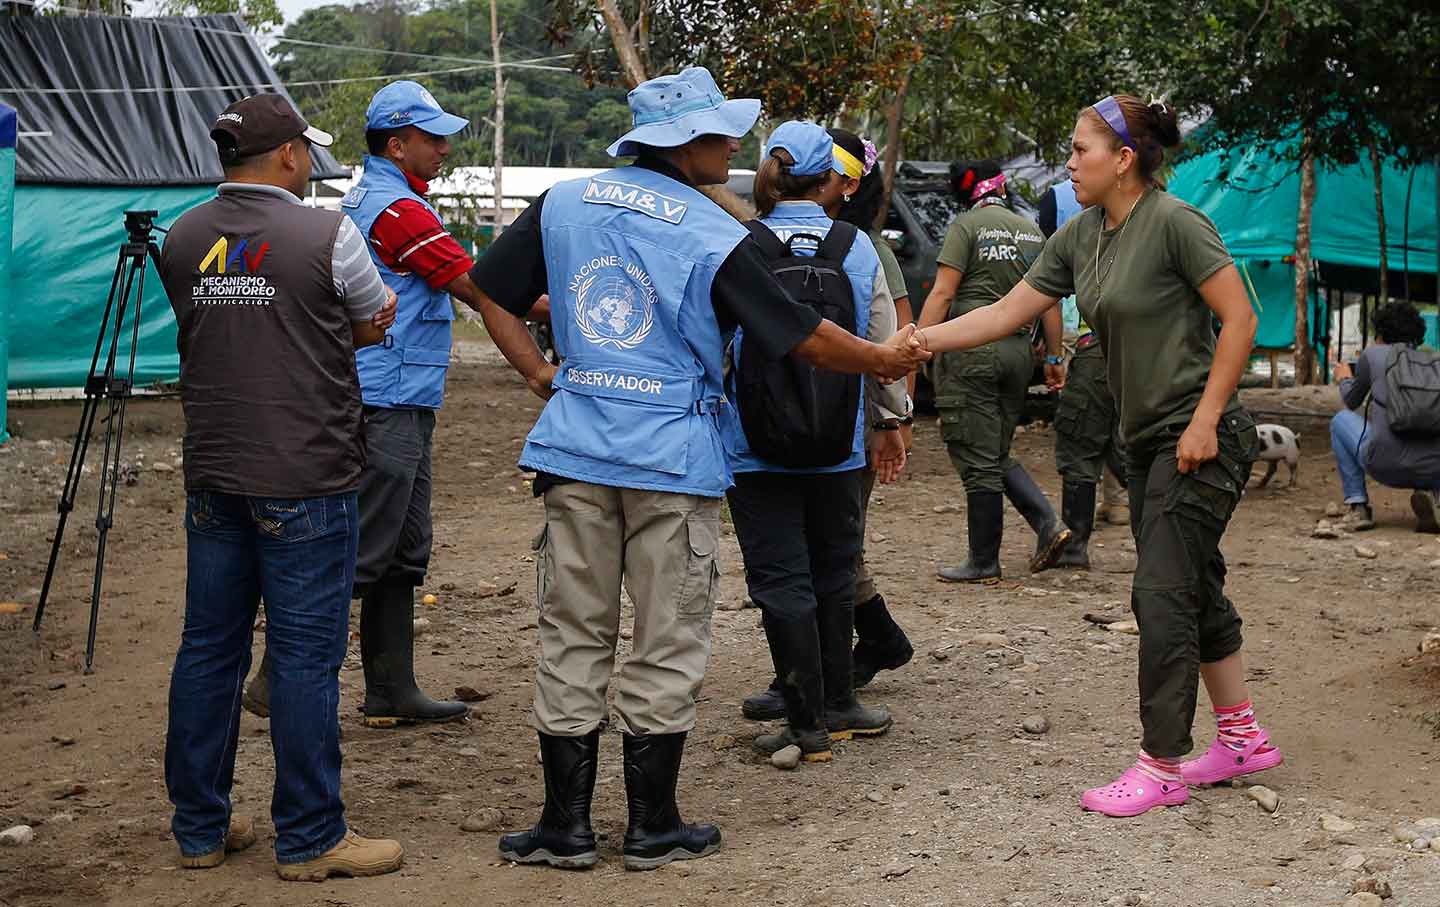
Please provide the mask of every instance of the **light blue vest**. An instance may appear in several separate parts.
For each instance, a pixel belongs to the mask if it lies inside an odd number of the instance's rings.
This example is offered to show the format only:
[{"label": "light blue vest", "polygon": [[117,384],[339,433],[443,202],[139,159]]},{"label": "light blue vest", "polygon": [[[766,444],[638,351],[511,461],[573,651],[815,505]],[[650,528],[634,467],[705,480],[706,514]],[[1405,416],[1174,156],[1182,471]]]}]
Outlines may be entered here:
[{"label": "light blue vest", "polygon": [[602,485],[718,497],[733,483],[720,437],[719,414],[724,408],[721,337],[710,294],[715,273],[747,232],[737,221],[693,188],[654,171],[634,166],[557,184],[548,192],[541,213],[542,244],[545,253],[555,348],[563,359],[553,384],[556,391],[528,437],[519,463],[522,467]]},{"label": "light blue vest", "polygon": [[[432,290],[421,277],[411,272],[395,272],[385,265],[370,247],[371,256],[384,283],[398,294],[397,316],[383,344],[357,349],[356,363],[364,404],[389,408],[437,408],[441,407],[450,354],[453,308],[446,289]],[[392,203],[405,198],[418,201],[440,221],[439,213],[411,189],[400,167],[382,157],[366,156],[362,178],[342,200],[342,209],[353,221],[368,244],[373,223]]]},{"label": "light blue vest", "polygon": [[[865,392],[863,387],[855,419],[855,428],[851,455],[840,464],[829,467],[797,469],[778,466],[762,459],[751,451],[740,421],[737,405],[727,408],[724,418],[726,445],[733,471],[738,473],[767,472],[809,474],[838,472],[864,468],[866,461],[864,443],[866,408]],[[876,277],[882,269],[872,242],[864,231],[859,231],[843,263],[843,268],[850,282],[856,311],[856,334],[863,338],[867,334]],[[787,201],[779,203],[770,215],[760,220],[784,242],[797,234],[812,235],[822,238],[828,234],[833,222],[819,205],[808,201]],[[814,255],[817,243],[807,243],[802,240],[791,246],[796,253]],[[743,330],[737,328],[732,348],[736,361],[743,353]]]},{"label": "light blue vest", "polygon": [[[1052,189],[1056,203],[1056,231],[1082,209],[1076,198],[1072,181],[1067,179],[1054,185]],[[1081,332],[1082,323],[1075,299],[1073,295],[1062,298],[1061,303],[1063,328],[1068,333],[1090,334],[1091,330],[1086,324]]]}]

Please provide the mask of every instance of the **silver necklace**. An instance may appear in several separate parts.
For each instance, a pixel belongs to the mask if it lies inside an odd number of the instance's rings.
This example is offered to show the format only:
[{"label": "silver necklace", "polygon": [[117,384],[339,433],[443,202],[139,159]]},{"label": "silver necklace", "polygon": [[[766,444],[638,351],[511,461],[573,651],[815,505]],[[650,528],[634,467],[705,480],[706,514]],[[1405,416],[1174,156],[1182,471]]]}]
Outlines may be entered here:
[{"label": "silver necklace", "polygon": [[[1129,220],[1139,202],[1148,193],[1148,189],[1143,191],[1132,204],[1111,247],[1111,254],[1104,276],[1108,276],[1114,265],[1117,255],[1120,240],[1128,227]],[[1097,287],[1097,292],[1096,307],[1103,298],[1103,279],[1100,267],[1100,242],[1104,232],[1104,220],[1105,212],[1100,206],[1101,228],[1097,233],[1095,256],[1095,279]]]}]

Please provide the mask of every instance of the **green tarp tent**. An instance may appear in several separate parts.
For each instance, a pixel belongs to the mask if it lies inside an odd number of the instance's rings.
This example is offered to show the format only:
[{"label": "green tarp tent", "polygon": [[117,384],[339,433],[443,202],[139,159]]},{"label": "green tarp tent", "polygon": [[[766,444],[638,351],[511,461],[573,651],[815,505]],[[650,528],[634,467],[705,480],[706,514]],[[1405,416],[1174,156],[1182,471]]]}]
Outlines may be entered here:
[{"label": "green tarp tent", "polygon": [[11,253],[14,189],[15,149],[17,134],[16,110],[0,102],[0,444],[8,439],[6,394],[8,390],[8,367],[10,304],[12,297],[9,273]]},{"label": "green tarp tent", "polygon": [[[1287,259],[1294,255],[1300,179],[1296,162],[1284,159],[1273,145],[1210,152],[1179,163],[1168,186],[1170,192],[1201,209],[1214,221],[1249,286],[1260,317],[1256,346],[1283,349],[1293,347],[1295,318],[1294,271]],[[1324,283],[1329,272],[1355,274],[1351,269],[1379,270],[1379,242],[1373,172],[1368,161],[1336,169],[1317,167],[1315,200],[1312,216],[1312,254]],[[1436,170],[1433,165],[1404,170],[1382,165],[1390,294],[1398,298],[1406,295],[1405,267],[1409,269],[1412,295],[1419,297],[1418,284],[1423,282],[1425,299],[1432,299],[1436,266]],[[1313,297],[1310,322],[1317,342],[1328,338],[1327,309],[1316,293]]]},{"label": "green tarp tent", "polygon": [[[27,129],[15,156],[15,244],[11,275],[10,387],[19,388],[84,386],[121,245],[126,239],[125,211],[157,209],[156,225],[167,227],[183,212],[212,196],[223,175],[208,134],[215,116],[231,102],[254,92],[285,91],[255,38],[236,15],[182,18],[74,17],[0,17],[0,100],[16,108]],[[178,376],[175,321],[154,267],[147,274],[135,371],[137,385]],[[325,179],[350,175],[322,148],[312,151],[312,178]],[[117,361],[128,359],[129,330],[124,333]]]}]

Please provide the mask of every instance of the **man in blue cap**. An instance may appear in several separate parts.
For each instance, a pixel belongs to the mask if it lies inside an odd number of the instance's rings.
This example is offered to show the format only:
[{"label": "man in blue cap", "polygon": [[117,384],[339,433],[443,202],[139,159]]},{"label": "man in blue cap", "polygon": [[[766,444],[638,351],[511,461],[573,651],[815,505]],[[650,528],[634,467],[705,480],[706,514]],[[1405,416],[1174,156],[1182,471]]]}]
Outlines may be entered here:
[{"label": "man in blue cap", "polygon": [[[622,850],[626,868],[642,870],[709,855],[721,844],[718,828],[682,822],[674,795],[686,733],[695,725],[695,700],[708,660],[716,578],[720,501],[732,479],[721,437],[723,332],[743,325],[748,348],[777,358],[791,352],[828,369],[900,378],[929,356],[905,332],[881,346],[859,338],[791,299],[771,276],[765,256],[743,226],[695,188],[727,181],[730,159],[760,114],[758,100],[726,100],[703,67],[644,82],[628,95],[636,127],[608,149],[612,156],[638,156],[635,165],[556,185],[526,210],[470,272],[483,297],[487,328],[508,360],[548,402],[528,439],[519,463],[536,472],[535,493],[544,497],[545,527],[536,539],[540,644],[533,717],[543,757],[546,805],[532,830],[501,837],[499,851],[508,860],[582,869],[599,860],[589,815],[619,627],[622,581],[635,605],[633,652],[621,667],[614,707],[621,724],[629,820]],[[519,326],[539,295],[548,291],[559,369],[550,366]]]},{"label": "man in blue cap", "polygon": [[[342,201],[342,209],[368,240],[367,247],[386,284],[396,291],[399,301],[395,323],[384,344],[359,351],[355,358],[363,395],[367,460],[359,490],[360,539],[354,591],[361,600],[361,652],[366,684],[364,723],[381,729],[418,722],[463,720],[469,712],[464,703],[434,700],[418,689],[413,668],[414,589],[425,580],[432,545],[431,502],[431,452],[436,410],[441,407],[451,345],[452,294],[478,310],[482,304],[468,273],[474,262],[447,231],[425,194],[452,149],[448,137],[466,128],[469,121],[445,112],[428,90],[414,81],[391,82],[376,93],[366,113],[367,156],[362,177]],[[245,694],[246,707],[262,715],[268,711],[265,663]]]}]

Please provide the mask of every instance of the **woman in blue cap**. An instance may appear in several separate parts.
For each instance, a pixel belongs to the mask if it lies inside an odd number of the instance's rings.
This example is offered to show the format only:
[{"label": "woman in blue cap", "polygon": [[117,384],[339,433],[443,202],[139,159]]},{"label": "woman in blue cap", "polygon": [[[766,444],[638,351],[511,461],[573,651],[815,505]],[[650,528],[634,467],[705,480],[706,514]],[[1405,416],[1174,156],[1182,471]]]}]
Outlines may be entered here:
[{"label": "woman in blue cap", "polygon": [[[921,332],[934,351],[969,349],[1008,335],[1073,293],[1083,317],[1101,337],[1126,449],[1130,505],[1138,558],[1130,602],[1140,628],[1138,679],[1143,740],[1136,762],[1112,783],[1083,792],[1081,806],[1120,818],[1188,801],[1188,784],[1215,783],[1279,765],[1283,756],[1257,721],[1245,680],[1240,617],[1224,592],[1226,566],[1219,545],[1260,448],[1254,422],[1235,394],[1253,344],[1256,319],[1243,284],[1215,227],[1204,214],[1165,192],[1157,177],[1167,149],[1180,142],[1174,109],[1125,95],[1107,97],[1081,112],[1074,131],[1068,168],[1079,204],[1090,207],[1058,229],[1019,284],[998,301]],[[1199,759],[1180,761],[1194,746],[1191,734],[1201,676],[1215,712],[1218,736]],[[1217,339],[1211,316],[1222,323]]]},{"label": "woman in blue cap", "polygon": [[[852,654],[852,674],[857,691],[870,683],[879,671],[897,669],[911,661],[914,649],[902,627],[894,619],[869,570],[864,549],[864,534],[869,502],[877,477],[873,461],[862,472],[861,548],[855,562],[854,626],[857,640]],[[875,226],[885,197],[882,173],[877,164],[878,152],[874,143],[840,127],[827,130],[837,146],[862,163],[862,175],[857,186],[851,188],[848,173],[845,188],[825,209],[827,216],[853,225],[869,236],[879,258],[887,287],[893,299],[897,325],[908,325],[914,322],[903,273],[893,251]],[[741,713],[753,720],[772,720],[785,718],[785,703],[778,676],[767,689],[744,699]],[[913,414],[901,418],[899,433],[908,457],[912,436]],[[907,379],[907,391],[913,395],[915,375]],[[867,451],[874,435],[867,431]]]},{"label": "woman in blue cap", "polygon": [[[717,572],[720,500],[732,479],[719,427],[727,404],[722,380],[723,333],[741,325],[753,350],[777,359],[791,353],[833,371],[902,377],[926,357],[904,333],[890,345],[870,344],[789,298],[748,231],[696,189],[728,180],[730,159],[758,117],[759,101],[725,99],[707,71],[699,67],[644,82],[628,95],[636,126],[609,149],[613,156],[636,156],[635,164],[558,184],[534,202],[492,246],[470,274],[487,304],[482,309],[488,331],[508,360],[548,402],[527,439],[519,464],[537,473],[533,488],[544,499],[545,525],[535,541],[539,644],[533,716],[543,758],[545,808],[532,829],[502,836],[498,848],[503,859],[571,868],[591,867],[599,860],[590,811],[619,633],[622,584],[635,605],[632,649],[615,682],[614,713],[621,732],[629,821],[622,847],[625,867],[640,870],[715,853],[722,837],[715,825],[683,823],[675,798],[686,735],[695,724],[695,699],[707,666]],[[546,362],[520,320],[547,291],[560,367]]]},{"label": "woman in blue cap", "polygon": [[[828,417],[849,427],[839,462],[825,466],[781,465],[773,453],[760,454],[742,383],[750,366],[747,329],[741,328],[731,346],[736,360],[729,397],[736,403],[726,424],[726,439],[736,480],[727,498],[744,558],[749,593],[760,608],[789,724],[782,732],[758,736],[754,747],[767,754],[797,744],[805,761],[819,762],[831,759],[831,741],[885,733],[892,721],[887,710],[865,708],[855,699],[852,674],[855,560],[861,546],[861,474],[866,464],[866,425],[874,429],[871,458],[881,482],[893,481],[905,463],[899,420],[910,413],[904,386],[867,382],[863,401],[856,398],[828,409]],[[755,201],[764,229],[752,231],[771,252],[773,270],[797,270],[790,255],[812,257],[818,264],[802,274],[803,285],[848,284],[856,335],[883,338],[895,328],[895,310],[879,259],[868,236],[846,223],[839,230],[827,212],[858,189],[864,161],[837,144],[825,129],[815,124],[789,121],[770,136],[755,181]],[[840,261],[840,273],[823,263]]]}]

